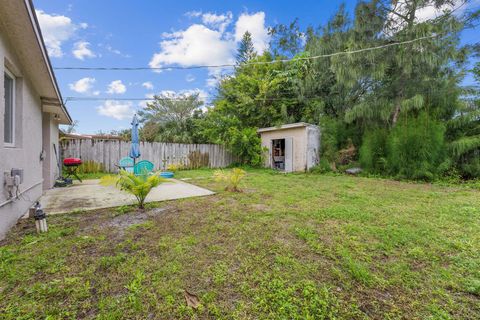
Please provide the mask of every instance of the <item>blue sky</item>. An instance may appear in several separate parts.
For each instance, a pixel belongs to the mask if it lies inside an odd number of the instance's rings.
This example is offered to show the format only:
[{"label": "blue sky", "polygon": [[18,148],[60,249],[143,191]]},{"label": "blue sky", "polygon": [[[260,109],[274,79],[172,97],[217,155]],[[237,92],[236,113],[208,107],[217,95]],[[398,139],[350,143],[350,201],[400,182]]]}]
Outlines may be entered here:
[{"label": "blue sky", "polygon": [[[34,0],[45,41],[54,67],[139,67],[180,65],[185,66],[228,63],[232,61],[240,37],[248,29],[253,35],[254,45],[258,51],[264,50],[268,42],[267,28],[278,23],[288,23],[298,18],[302,27],[323,24],[332,16],[341,3],[346,3],[348,12],[352,12],[356,1],[282,1],[138,1],[124,0],[96,1]],[[115,101],[119,98],[141,98],[164,92],[199,92],[207,101],[214,96],[218,69],[178,70],[156,72],[148,71],[85,71],[57,70],[56,74],[63,97],[98,97],[112,99],[108,101],[68,101],[67,107],[73,118],[79,122],[77,133],[93,133],[128,128],[133,113],[143,106],[139,101]],[[478,41],[477,30],[466,30],[462,35],[462,42],[467,43]],[[480,2],[475,0],[472,6],[477,6]]]}]

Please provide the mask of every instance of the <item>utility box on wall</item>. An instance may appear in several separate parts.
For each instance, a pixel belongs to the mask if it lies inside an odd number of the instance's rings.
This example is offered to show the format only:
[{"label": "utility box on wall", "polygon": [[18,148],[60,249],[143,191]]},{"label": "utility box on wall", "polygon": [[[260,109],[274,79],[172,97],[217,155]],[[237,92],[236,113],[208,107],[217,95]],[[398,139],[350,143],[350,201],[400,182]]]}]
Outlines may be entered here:
[{"label": "utility box on wall", "polygon": [[320,130],[318,126],[302,122],[300,123],[287,124],[277,127],[262,128],[257,131],[261,137],[262,148],[266,149],[265,160],[265,167],[270,167],[285,172],[306,171],[313,167],[319,163],[320,139]]}]

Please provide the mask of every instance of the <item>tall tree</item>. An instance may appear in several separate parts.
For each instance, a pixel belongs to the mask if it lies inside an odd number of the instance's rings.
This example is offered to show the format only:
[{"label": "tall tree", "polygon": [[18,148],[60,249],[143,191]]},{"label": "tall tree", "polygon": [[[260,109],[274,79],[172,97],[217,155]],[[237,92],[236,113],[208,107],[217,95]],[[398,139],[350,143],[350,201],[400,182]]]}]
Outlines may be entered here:
[{"label": "tall tree", "polygon": [[255,58],[256,54],[253,43],[251,33],[247,30],[242,37],[242,39],[239,45],[238,54],[237,52],[236,60],[238,65],[241,65]]},{"label": "tall tree", "polygon": [[[337,79],[352,88],[363,84],[365,93],[361,99],[348,106],[346,121],[357,121],[372,122],[380,125],[395,126],[401,114],[417,114],[428,109],[428,113],[442,120],[450,117],[454,111],[454,103],[458,96],[454,94],[461,78],[460,71],[465,58],[465,51],[459,48],[459,33],[463,26],[462,18],[453,14],[454,8],[450,5],[455,1],[447,0],[413,0],[399,1],[374,0],[361,3],[356,8],[355,20],[348,39],[349,50],[357,50],[384,46],[383,49],[367,50],[360,53],[333,57],[332,63]],[[441,16],[425,21],[420,17],[420,13],[427,8],[443,8],[444,12]],[[406,41],[407,43],[391,45]]]},{"label": "tall tree", "polygon": [[174,142],[179,143],[190,143],[197,142],[198,134],[195,133],[194,126],[195,119],[201,117],[201,106],[205,103],[200,98],[198,93],[190,94],[181,94],[166,93],[159,95],[154,95],[154,102],[149,102],[143,110],[138,111],[144,125],[140,133],[141,137],[148,141]]}]

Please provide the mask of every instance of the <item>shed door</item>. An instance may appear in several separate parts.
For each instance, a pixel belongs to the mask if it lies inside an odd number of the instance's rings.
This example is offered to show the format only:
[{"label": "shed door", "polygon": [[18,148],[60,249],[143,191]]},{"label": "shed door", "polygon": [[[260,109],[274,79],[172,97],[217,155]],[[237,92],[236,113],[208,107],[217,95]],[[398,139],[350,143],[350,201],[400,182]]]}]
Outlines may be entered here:
[{"label": "shed door", "polygon": [[285,172],[292,172],[293,170],[293,138],[285,138]]}]

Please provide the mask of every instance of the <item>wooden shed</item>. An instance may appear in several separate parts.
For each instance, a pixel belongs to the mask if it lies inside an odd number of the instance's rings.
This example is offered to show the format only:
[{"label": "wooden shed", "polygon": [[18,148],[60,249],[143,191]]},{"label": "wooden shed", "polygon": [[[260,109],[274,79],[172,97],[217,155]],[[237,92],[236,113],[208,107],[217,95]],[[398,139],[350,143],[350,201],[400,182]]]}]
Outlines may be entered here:
[{"label": "wooden shed", "polygon": [[303,171],[308,170],[319,163],[320,135],[320,130],[318,126],[302,122],[298,123],[287,124],[277,127],[262,128],[257,131],[261,137],[262,147],[267,150],[265,156],[265,166],[286,172]]}]

